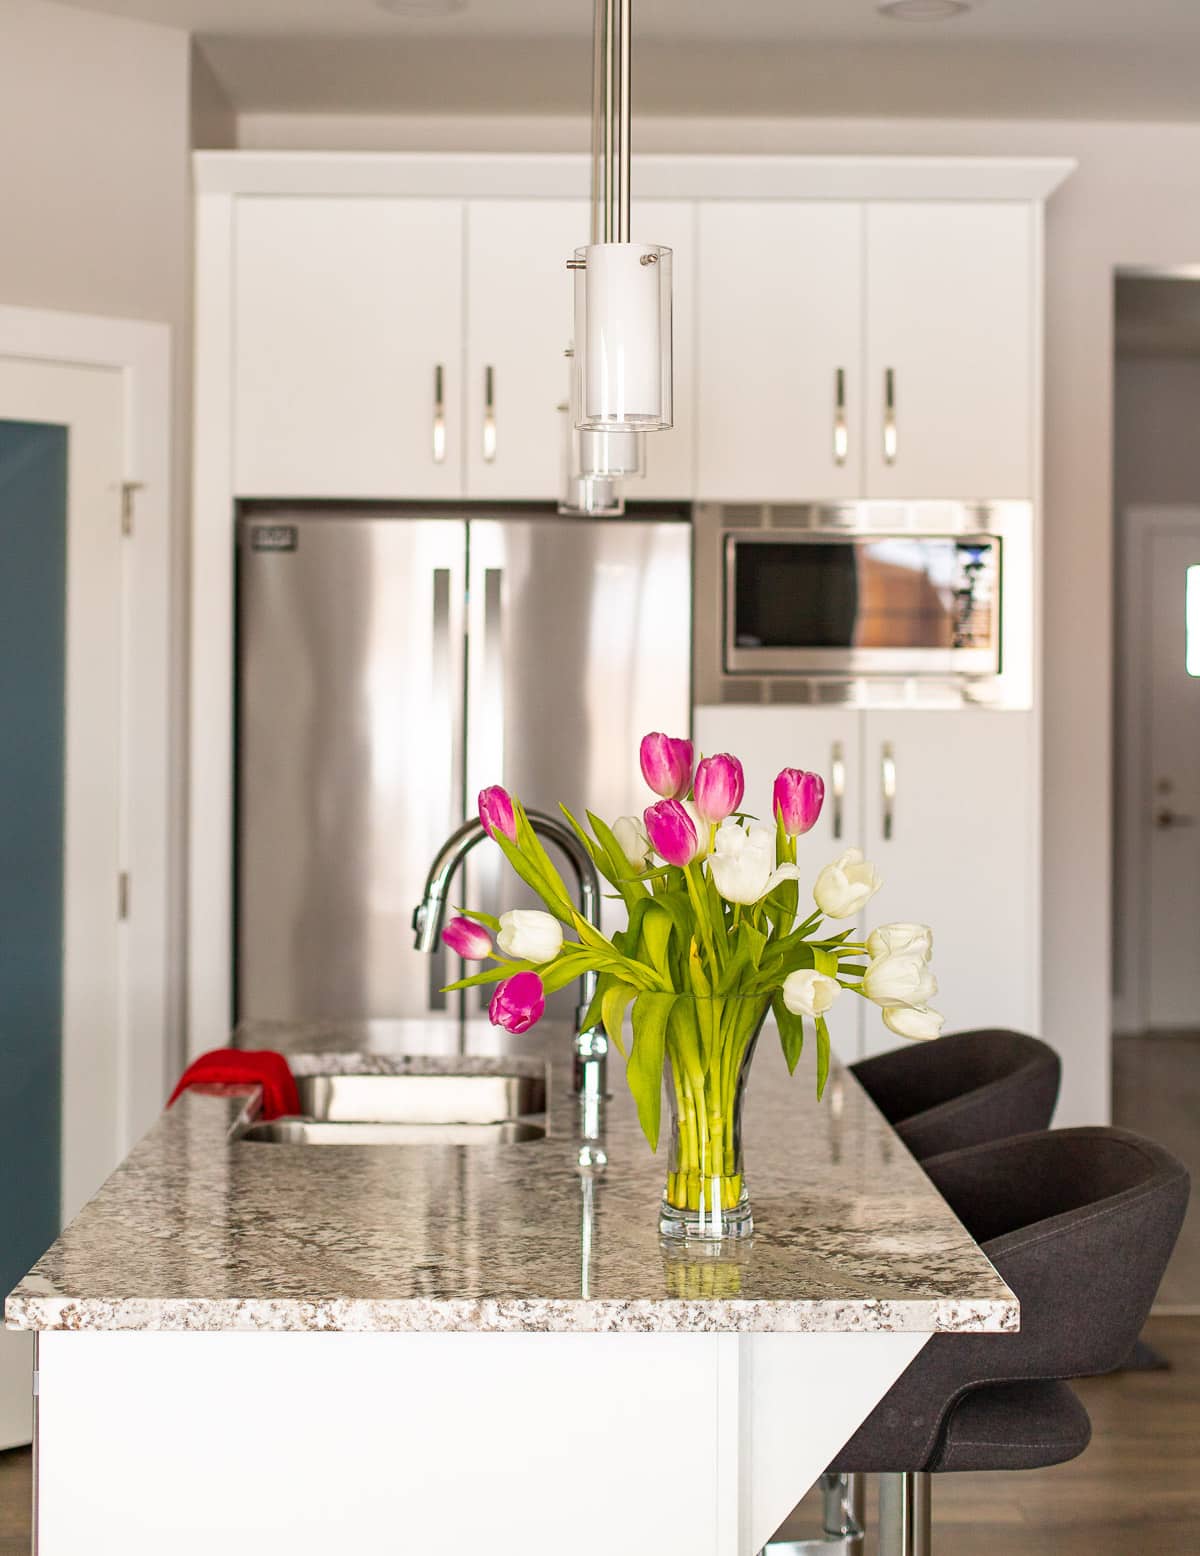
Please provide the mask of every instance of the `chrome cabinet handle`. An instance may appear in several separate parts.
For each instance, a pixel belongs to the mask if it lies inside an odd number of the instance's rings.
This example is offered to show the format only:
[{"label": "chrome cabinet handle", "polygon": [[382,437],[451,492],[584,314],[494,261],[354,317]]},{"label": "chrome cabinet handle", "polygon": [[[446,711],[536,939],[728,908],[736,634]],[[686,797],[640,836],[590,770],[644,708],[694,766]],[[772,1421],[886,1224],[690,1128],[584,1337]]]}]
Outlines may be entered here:
[{"label": "chrome cabinet handle", "polygon": [[897,778],[897,772],[894,748],[891,742],[885,742],[881,749],[881,784],[883,805],[882,820],[882,833],[884,840],[892,840],[894,833],[894,825]]},{"label": "chrome cabinet handle", "polygon": [[484,396],[484,415],[482,435],[482,454],[484,461],[490,463],[496,459],[497,433],[495,413],[495,381],[494,368],[489,364],[485,369]]},{"label": "chrome cabinet handle", "polygon": [[[450,625],[451,611],[451,573],[449,568],[433,568],[432,573],[432,649],[430,670],[434,705],[446,711],[450,727],[446,733],[448,751],[452,748],[455,737],[451,681],[452,670]],[[448,998],[442,991],[449,980],[446,950],[440,939],[429,958],[428,1008],[432,1011],[446,1011]],[[453,830],[455,815],[452,810],[447,816],[446,827]],[[448,771],[444,789],[449,798],[452,787]]]},{"label": "chrome cabinet handle", "polygon": [[898,435],[896,407],[895,371],[891,366],[885,370],[884,384],[883,456],[885,463],[890,465],[896,462],[898,451]]},{"label": "chrome cabinet handle", "polygon": [[1154,823],[1156,827],[1161,830],[1195,825],[1197,819],[1193,816],[1178,813],[1165,806],[1155,814]]},{"label": "chrome cabinet handle", "polygon": [[835,840],[840,840],[843,836],[843,823],[846,776],[846,769],[843,742],[834,741],[831,752],[831,788],[833,800],[832,823],[832,835]]},{"label": "chrome cabinet handle", "polygon": [[838,367],[835,373],[833,436],[833,458],[836,465],[841,466],[845,464],[848,456],[848,426],[846,414],[845,369]]},{"label": "chrome cabinet handle", "polygon": [[440,464],[445,461],[446,445],[445,401],[444,390],[444,368],[442,364],[437,364],[434,371],[434,389],[432,435],[432,456],[435,463]]}]

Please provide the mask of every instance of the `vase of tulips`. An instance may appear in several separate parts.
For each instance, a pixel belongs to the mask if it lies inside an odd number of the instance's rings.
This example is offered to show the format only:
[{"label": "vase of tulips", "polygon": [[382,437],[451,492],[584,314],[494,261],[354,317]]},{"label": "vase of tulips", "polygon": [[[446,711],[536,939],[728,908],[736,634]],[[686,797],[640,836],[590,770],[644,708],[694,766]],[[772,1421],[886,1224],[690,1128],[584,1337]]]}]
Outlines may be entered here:
[{"label": "vase of tulips", "polygon": [[489,1018],[510,1033],[526,1032],[543,1015],[546,996],[593,970],[598,982],[585,1027],[602,1027],[623,1058],[642,1129],[652,1150],[659,1149],[666,1089],[669,1144],[659,1228],[664,1237],[711,1241],[748,1236],[753,1226],[743,1158],[742,1113],[748,1076],[761,1029],[773,1014],[789,1070],[794,1072],[811,1031],[818,1098],[823,1092],[831,1060],[827,1012],[847,990],[879,1005],[889,1030],[913,1040],[938,1036],[943,1019],[927,1005],[938,987],[929,967],[933,935],[925,925],[898,923],[882,926],[864,940],[835,924],[856,917],[880,888],[878,873],[854,848],[815,874],[811,909],[801,901],[798,843],[820,817],[825,785],[817,774],[787,767],[773,781],[771,824],[762,824],[742,810],[745,786],[742,763],[729,753],[694,761],[692,743],[654,732],[640,743],[641,773],[657,798],[642,813],[608,822],[588,811],[585,824],[562,808],[600,872],[626,904],[627,925],[609,938],[582,919],[518,800],[497,786],[479,795],[479,818],[518,876],[540,896],[546,910],[515,910],[495,917],[467,910],[445,927],[444,940],[460,957],[494,964],[450,986],[494,985]]}]

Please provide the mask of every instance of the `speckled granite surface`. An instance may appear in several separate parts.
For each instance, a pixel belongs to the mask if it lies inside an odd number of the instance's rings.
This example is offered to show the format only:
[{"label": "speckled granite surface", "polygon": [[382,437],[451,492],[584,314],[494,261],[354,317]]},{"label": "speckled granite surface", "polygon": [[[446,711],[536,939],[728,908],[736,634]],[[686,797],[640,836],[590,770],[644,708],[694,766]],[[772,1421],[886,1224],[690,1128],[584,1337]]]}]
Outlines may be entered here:
[{"label": "speckled granite surface", "polygon": [[[823,1104],[814,1099],[809,1055],[789,1080],[772,1033],[764,1033],[751,1080],[746,1119],[747,1177],[755,1219],[755,1237],[718,1256],[662,1244],[656,1229],[666,1153],[653,1157],[639,1133],[617,1055],[604,1122],[605,1171],[579,1173],[580,1111],[569,1090],[569,1036],[560,1030],[534,1042],[485,1030],[469,1039],[487,1058],[507,1051],[528,1061],[553,1060],[547,1138],[517,1145],[308,1147],[239,1141],[236,1125],[253,1113],[256,1098],[242,1093],[188,1093],[154,1127],[6,1301],[7,1324],[22,1329],[176,1330],[891,1331],[1011,1330],[1018,1326],[1017,1302],[852,1078],[835,1070]],[[283,1047],[298,1074],[406,1068],[418,1054],[451,1047],[448,1032],[400,1022],[370,1025],[254,1026],[243,1033],[244,1046]]]}]

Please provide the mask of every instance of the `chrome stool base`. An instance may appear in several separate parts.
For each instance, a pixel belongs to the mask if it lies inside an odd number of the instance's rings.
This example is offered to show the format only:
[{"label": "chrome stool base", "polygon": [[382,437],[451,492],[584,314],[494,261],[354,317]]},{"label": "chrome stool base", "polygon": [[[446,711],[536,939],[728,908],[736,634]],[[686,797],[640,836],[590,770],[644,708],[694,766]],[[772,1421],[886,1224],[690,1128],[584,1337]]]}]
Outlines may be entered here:
[{"label": "chrome stool base", "polygon": [[861,1556],[865,1530],[865,1476],[827,1474],[820,1477],[823,1506],[823,1536],[809,1540],[769,1542],[759,1556]]}]

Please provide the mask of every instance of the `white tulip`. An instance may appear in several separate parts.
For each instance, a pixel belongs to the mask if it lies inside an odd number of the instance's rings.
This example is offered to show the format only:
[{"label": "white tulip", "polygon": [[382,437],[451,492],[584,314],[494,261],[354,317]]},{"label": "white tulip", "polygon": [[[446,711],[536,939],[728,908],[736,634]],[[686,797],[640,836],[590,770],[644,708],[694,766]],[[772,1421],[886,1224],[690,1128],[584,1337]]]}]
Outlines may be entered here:
[{"label": "white tulip", "polygon": [[636,816],[621,816],[614,822],[613,833],[627,861],[638,874],[645,870],[653,851],[643,820]]},{"label": "white tulip", "polygon": [[560,923],[549,913],[539,910],[518,910],[509,910],[500,916],[497,943],[500,950],[508,957],[537,964],[547,962],[556,957],[562,945],[563,933]]},{"label": "white tulip", "polygon": [[834,978],[811,969],[802,969],[793,972],[783,981],[782,994],[784,1005],[793,1015],[815,1017],[825,1015],[842,991],[841,986]]},{"label": "white tulip", "polygon": [[912,1007],[923,1007],[937,992],[937,981],[922,956],[908,953],[882,955],[869,963],[863,977],[863,991],[868,998],[885,1007],[904,1005]]},{"label": "white tulip", "polygon": [[897,1035],[911,1040],[929,1040],[939,1037],[945,1018],[938,1012],[928,1008],[914,1008],[906,1006],[884,1007],[882,1018],[886,1027]]},{"label": "white tulip", "polygon": [[858,913],[880,888],[882,882],[874,866],[867,862],[860,849],[850,849],[821,871],[814,886],[814,899],[821,912],[830,918],[848,918]]},{"label": "white tulip", "polygon": [[927,925],[912,923],[894,923],[880,926],[869,935],[866,943],[869,956],[875,959],[891,954],[904,953],[918,955],[928,962],[932,954],[933,940],[932,930]]},{"label": "white tulip", "polygon": [[776,834],[773,829],[757,824],[745,828],[731,816],[717,829],[712,852],[709,857],[709,871],[719,893],[728,902],[746,905],[755,903],[768,894],[783,880],[800,878],[798,867],[788,864],[775,869]]}]

